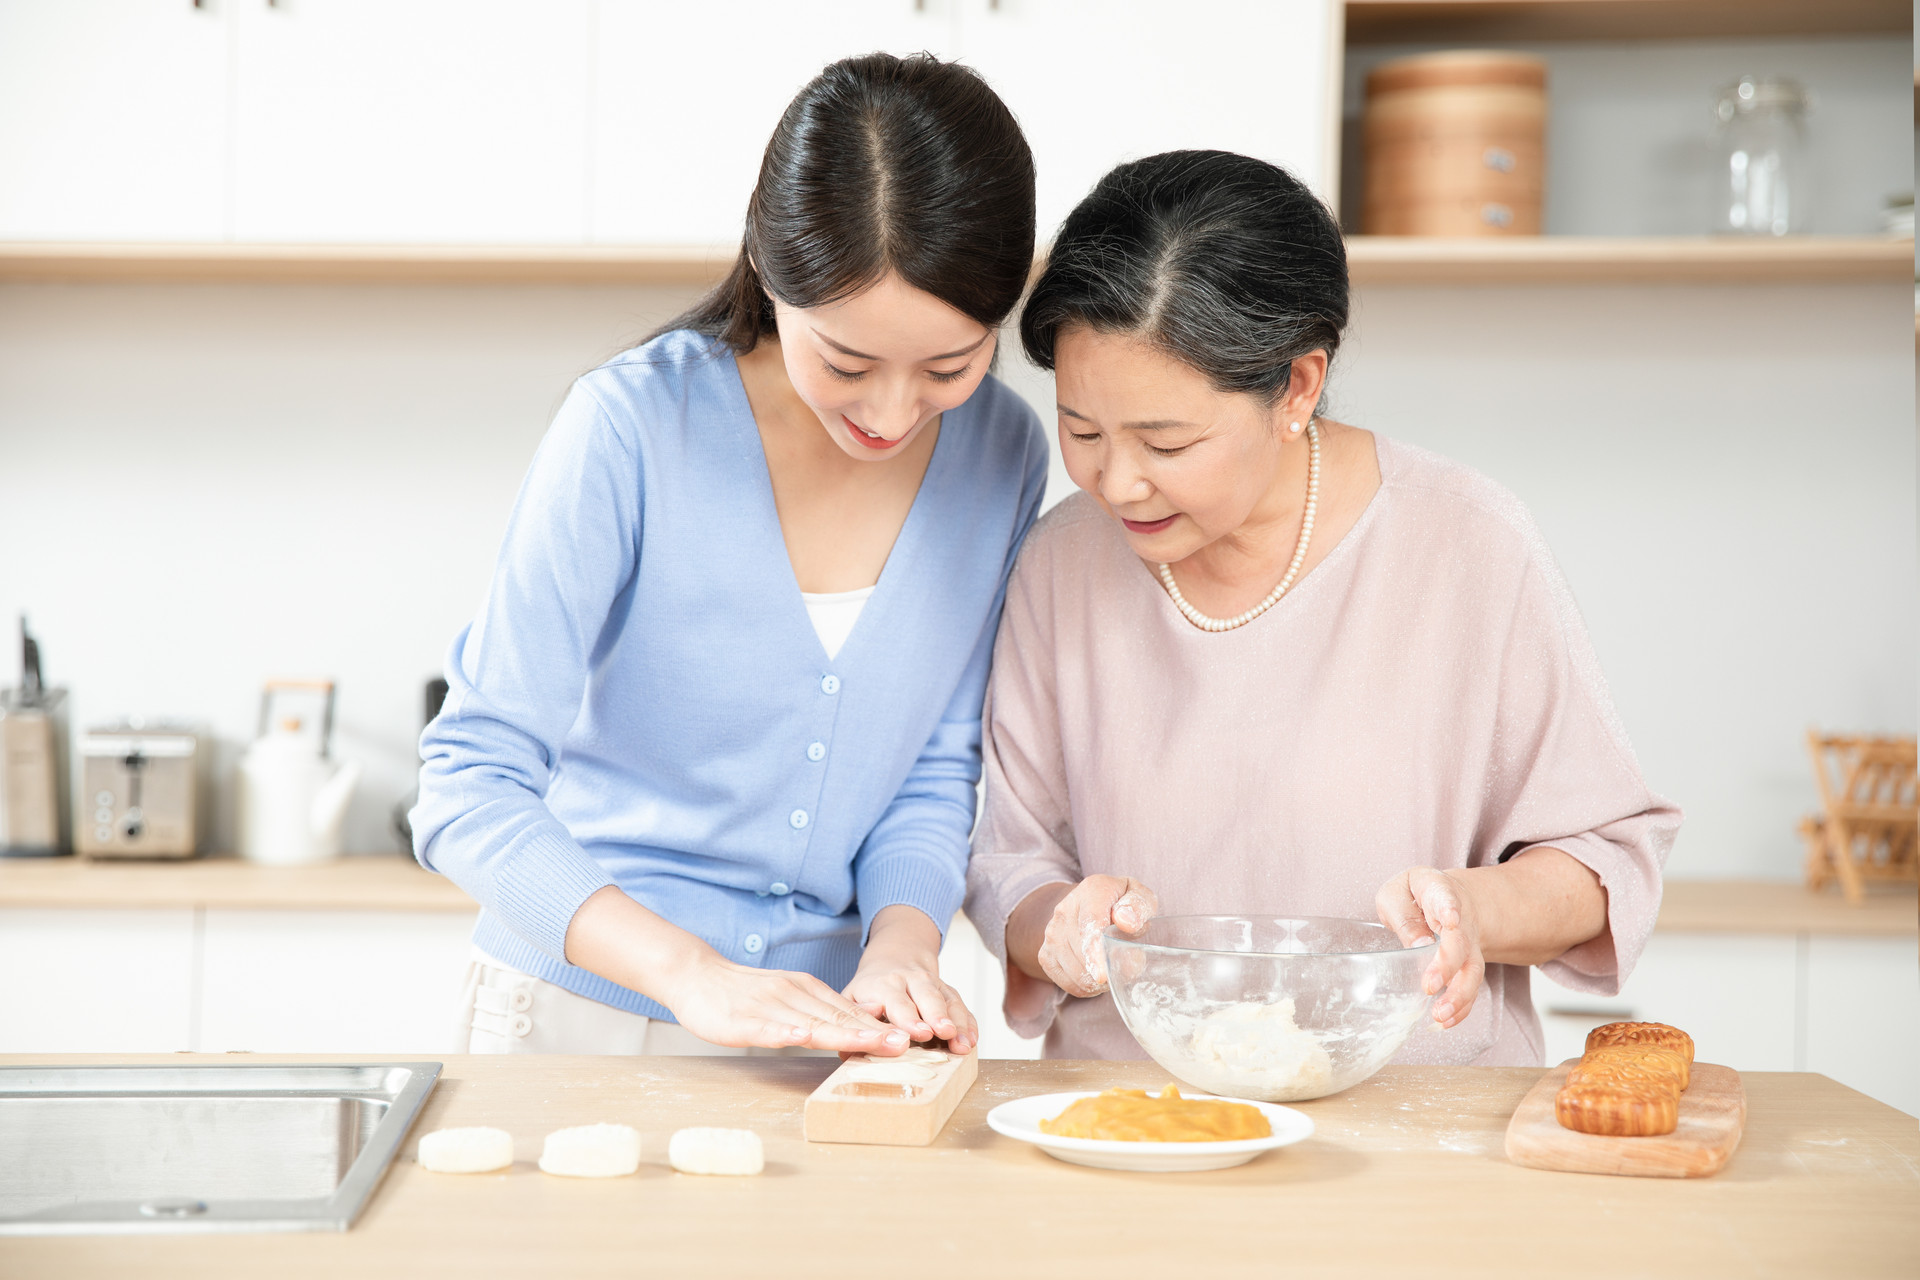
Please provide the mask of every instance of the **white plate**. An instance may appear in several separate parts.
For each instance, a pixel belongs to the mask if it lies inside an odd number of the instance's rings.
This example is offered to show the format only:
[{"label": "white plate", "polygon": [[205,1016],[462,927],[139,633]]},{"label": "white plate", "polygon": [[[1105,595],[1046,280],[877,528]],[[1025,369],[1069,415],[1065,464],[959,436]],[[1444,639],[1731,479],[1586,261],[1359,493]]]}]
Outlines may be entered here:
[{"label": "white plate", "polygon": [[[1315,1124],[1307,1115],[1282,1105],[1233,1098],[1217,1099],[1255,1107],[1266,1116],[1273,1131],[1270,1137],[1252,1139],[1204,1142],[1149,1142],[1087,1139],[1049,1135],[1040,1130],[1038,1121],[1058,1116],[1068,1105],[1082,1098],[1097,1096],[1095,1091],[1033,1095],[993,1107],[986,1118],[990,1127],[1001,1135],[1036,1145],[1059,1160],[1091,1167],[1127,1171],[1166,1172],[1213,1170],[1241,1165],[1264,1152],[1297,1142],[1313,1134]],[[1217,1095],[1182,1094],[1192,1098],[1213,1098]]]}]

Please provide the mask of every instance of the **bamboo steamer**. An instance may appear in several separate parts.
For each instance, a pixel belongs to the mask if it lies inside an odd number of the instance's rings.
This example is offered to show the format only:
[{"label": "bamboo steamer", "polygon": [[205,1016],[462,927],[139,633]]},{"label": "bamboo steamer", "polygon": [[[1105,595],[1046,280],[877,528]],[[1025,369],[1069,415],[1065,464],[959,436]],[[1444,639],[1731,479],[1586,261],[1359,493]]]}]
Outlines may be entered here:
[{"label": "bamboo steamer", "polygon": [[1541,233],[1545,166],[1546,68],[1542,59],[1519,53],[1467,50],[1418,55],[1381,64],[1368,75],[1364,118],[1365,188],[1362,223],[1366,234],[1441,236],[1514,235]]}]

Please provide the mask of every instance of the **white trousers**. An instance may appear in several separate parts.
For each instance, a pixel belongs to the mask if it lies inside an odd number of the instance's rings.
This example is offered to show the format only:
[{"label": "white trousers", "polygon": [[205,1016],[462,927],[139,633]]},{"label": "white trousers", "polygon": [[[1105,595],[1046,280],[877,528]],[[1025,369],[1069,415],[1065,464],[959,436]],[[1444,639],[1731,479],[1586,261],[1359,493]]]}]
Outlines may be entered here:
[{"label": "white trousers", "polygon": [[816,1056],[826,1051],[793,1048],[777,1049],[725,1047],[705,1041],[675,1023],[658,1020],[606,1005],[505,965],[476,948],[472,951],[456,1012],[452,1052],[476,1054],[668,1055],[673,1056]]}]

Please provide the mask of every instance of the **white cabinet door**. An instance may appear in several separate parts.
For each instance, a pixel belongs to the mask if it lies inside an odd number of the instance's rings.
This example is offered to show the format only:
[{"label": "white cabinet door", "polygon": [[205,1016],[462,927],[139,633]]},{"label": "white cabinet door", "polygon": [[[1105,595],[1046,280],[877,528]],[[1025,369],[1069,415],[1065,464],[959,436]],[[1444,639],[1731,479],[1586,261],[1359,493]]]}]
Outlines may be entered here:
[{"label": "white cabinet door", "polygon": [[1618,997],[1598,997],[1568,990],[1546,980],[1536,969],[1532,976],[1533,998],[1546,1034],[1546,1061],[1551,1065],[1581,1054],[1587,1030],[1614,1020],[1658,1021],[1678,1026],[1694,1037],[1698,1059],[1747,1071],[1790,1071],[1800,1069],[1795,1063],[1799,943],[1793,935],[1655,933]]},{"label": "white cabinet door", "polygon": [[161,910],[0,909],[0,972],[8,976],[0,986],[0,1053],[152,1053],[192,1049],[194,914],[192,907]]},{"label": "white cabinet door", "polygon": [[211,6],[197,10],[188,0],[8,0],[0,6],[0,238],[144,240],[217,240],[225,231],[228,31],[224,16]]},{"label": "white cabinet door", "polygon": [[1107,170],[1120,161],[1174,149],[1210,148],[1240,152],[1282,164],[1326,198],[1333,197],[1338,54],[1335,0],[1005,0],[960,0],[959,53],[987,77],[1019,118],[1034,150],[1038,169],[1040,237],[1048,243],[1065,216]]},{"label": "white cabinet door", "polygon": [[1803,1069],[1818,1072],[1913,1115],[1920,1115],[1920,961],[1913,938],[1814,936],[1808,940],[1805,1058]]},{"label": "white cabinet door", "polygon": [[473,915],[437,912],[207,910],[205,918],[201,1027],[197,1049],[212,1052],[235,1050],[290,1053],[444,1054],[451,1049],[453,1014],[470,946]]},{"label": "white cabinet door", "polygon": [[495,0],[229,0],[238,4],[235,27],[234,234],[244,241],[579,242],[585,230],[588,116],[591,97],[593,0],[544,0],[536,5]]},{"label": "white cabinet door", "polygon": [[947,53],[954,0],[929,0],[919,9],[912,0],[731,0],[725,5],[664,4],[656,0],[600,0],[597,20],[593,120],[592,240],[609,243],[737,245],[748,200],[767,141],[792,97],[828,63],[869,51]]}]

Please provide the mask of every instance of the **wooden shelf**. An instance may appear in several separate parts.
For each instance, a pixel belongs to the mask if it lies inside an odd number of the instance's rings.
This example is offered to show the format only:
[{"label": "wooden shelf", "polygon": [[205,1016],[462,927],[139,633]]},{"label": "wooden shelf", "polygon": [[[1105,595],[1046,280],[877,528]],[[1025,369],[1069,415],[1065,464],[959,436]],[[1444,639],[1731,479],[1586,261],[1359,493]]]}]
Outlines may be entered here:
[{"label": "wooden shelf", "polygon": [[[0,242],[0,282],[47,281],[126,283],[565,285],[700,287],[716,281],[732,260],[733,249],[691,247],[242,245]],[[1399,284],[1775,283],[1909,279],[1914,241],[1887,237],[1683,238],[1497,237],[1446,239],[1359,236],[1347,242],[1355,284]]]},{"label": "wooden shelf", "polygon": [[1874,236],[1769,238],[1493,237],[1458,239],[1358,236],[1348,239],[1350,271],[1355,285],[1493,285],[1658,283],[1717,284],[1811,283],[1911,279],[1914,248],[1913,239]]},{"label": "wooden shelf", "polygon": [[1913,12],[1904,0],[1734,0],[1346,0],[1346,38],[1349,45],[1399,43],[1466,43],[1492,41],[1629,40],[1911,33]]},{"label": "wooden shelf", "polygon": [[706,285],[718,280],[732,263],[736,248],[712,246],[416,245],[48,242],[0,241],[0,281],[46,280],[106,282],[476,284],[655,286]]}]

